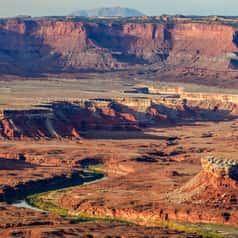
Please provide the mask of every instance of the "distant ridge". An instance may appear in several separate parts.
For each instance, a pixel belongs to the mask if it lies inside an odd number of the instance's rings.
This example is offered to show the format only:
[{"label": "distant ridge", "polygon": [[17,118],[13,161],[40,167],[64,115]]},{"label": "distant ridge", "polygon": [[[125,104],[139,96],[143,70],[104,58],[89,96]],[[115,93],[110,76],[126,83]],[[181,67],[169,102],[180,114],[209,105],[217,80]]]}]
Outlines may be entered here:
[{"label": "distant ridge", "polygon": [[126,8],[118,7],[105,7],[103,8],[99,8],[88,10],[82,10],[76,11],[71,14],[71,16],[75,16],[92,17],[135,17],[144,16],[145,14],[135,9]]}]

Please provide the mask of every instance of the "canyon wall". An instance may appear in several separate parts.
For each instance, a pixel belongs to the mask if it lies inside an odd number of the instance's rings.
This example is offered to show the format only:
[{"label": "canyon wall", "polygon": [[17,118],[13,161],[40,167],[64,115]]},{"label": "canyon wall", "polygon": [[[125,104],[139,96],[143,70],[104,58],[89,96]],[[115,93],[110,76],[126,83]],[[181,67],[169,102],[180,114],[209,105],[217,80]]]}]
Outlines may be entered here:
[{"label": "canyon wall", "polygon": [[231,67],[230,63],[232,58],[235,58],[235,52],[237,51],[237,47],[236,36],[237,32],[231,27],[223,25],[215,24],[188,23],[186,24],[179,24],[175,26],[172,30],[173,43],[173,49],[171,53],[171,57],[176,61],[178,57],[189,64],[188,66],[196,66],[202,68],[208,68],[220,70]]},{"label": "canyon wall", "polygon": [[92,23],[94,22],[68,20],[46,19],[42,18],[38,19],[18,19],[2,19],[0,22],[0,73],[9,74],[29,74],[70,72],[89,71],[107,71],[125,69],[129,69],[136,66],[142,67],[152,64],[162,65],[161,62],[176,66],[186,65],[187,66],[223,70],[236,67],[237,37],[237,32],[235,28],[226,25],[215,23],[197,23],[193,22],[183,23],[171,23],[167,22],[155,23],[103,22]]},{"label": "canyon wall", "polygon": [[225,102],[217,100],[193,100],[162,98],[155,99],[145,98],[119,98],[115,99],[104,99],[80,100],[77,102],[54,102],[47,105],[44,105],[45,109],[13,110],[6,110],[1,113],[0,126],[0,137],[3,139],[15,139],[32,138],[36,139],[45,138],[70,138],[81,139],[81,132],[93,130],[126,130],[143,131],[143,128],[150,127],[156,127],[174,125],[178,123],[183,123],[199,121],[217,121],[232,120],[238,116],[238,108],[237,104],[230,102]]}]

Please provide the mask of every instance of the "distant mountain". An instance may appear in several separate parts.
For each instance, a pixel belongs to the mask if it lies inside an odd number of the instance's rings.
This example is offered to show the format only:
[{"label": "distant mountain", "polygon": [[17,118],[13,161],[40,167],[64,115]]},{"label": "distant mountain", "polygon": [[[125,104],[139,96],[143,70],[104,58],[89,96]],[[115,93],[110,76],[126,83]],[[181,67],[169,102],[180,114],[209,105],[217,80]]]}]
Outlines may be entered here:
[{"label": "distant mountain", "polygon": [[114,16],[123,17],[137,17],[146,15],[137,10],[128,8],[116,7],[109,7],[107,8],[100,8],[88,10],[82,10],[76,11],[71,14],[73,16],[94,17],[116,17]]}]

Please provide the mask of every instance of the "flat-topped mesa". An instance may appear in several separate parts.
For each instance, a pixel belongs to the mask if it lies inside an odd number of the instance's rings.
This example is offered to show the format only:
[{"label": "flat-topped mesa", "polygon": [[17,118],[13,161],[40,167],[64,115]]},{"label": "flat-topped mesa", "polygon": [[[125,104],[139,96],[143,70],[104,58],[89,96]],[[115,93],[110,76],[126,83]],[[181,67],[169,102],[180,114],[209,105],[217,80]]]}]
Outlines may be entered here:
[{"label": "flat-topped mesa", "polygon": [[201,163],[204,171],[209,173],[217,177],[222,177],[233,178],[231,179],[237,178],[238,172],[238,161],[232,160],[227,160],[222,158],[218,158],[213,156],[208,156],[206,157],[201,159]]},{"label": "flat-topped mesa", "polygon": [[148,67],[154,71],[154,66],[162,68],[166,71],[171,68],[177,69],[178,74],[183,76],[196,74],[201,75],[213,75],[222,72],[237,76],[238,64],[237,54],[238,48],[238,37],[237,28],[231,24],[206,19],[200,22],[193,20],[172,20],[168,17],[163,17],[156,19],[151,18],[144,21],[140,19],[131,19],[127,21],[94,19],[49,18],[22,18],[0,19],[0,74],[30,76],[46,74],[93,72],[97,71],[102,72],[119,70],[135,70],[139,72],[143,69],[147,71]]}]

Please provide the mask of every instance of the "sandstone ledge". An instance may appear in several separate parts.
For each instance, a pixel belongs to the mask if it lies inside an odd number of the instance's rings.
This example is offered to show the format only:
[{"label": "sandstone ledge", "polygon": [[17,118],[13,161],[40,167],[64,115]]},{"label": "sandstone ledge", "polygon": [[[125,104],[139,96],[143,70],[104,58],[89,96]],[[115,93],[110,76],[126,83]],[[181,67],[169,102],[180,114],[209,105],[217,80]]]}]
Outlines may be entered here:
[{"label": "sandstone ledge", "polygon": [[226,160],[222,158],[217,158],[213,156],[208,156],[206,157],[201,159],[201,163],[204,171],[209,173],[217,177],[223,177],[234,178],[237,176],[238,172],[238,162],[234,160]]}]

